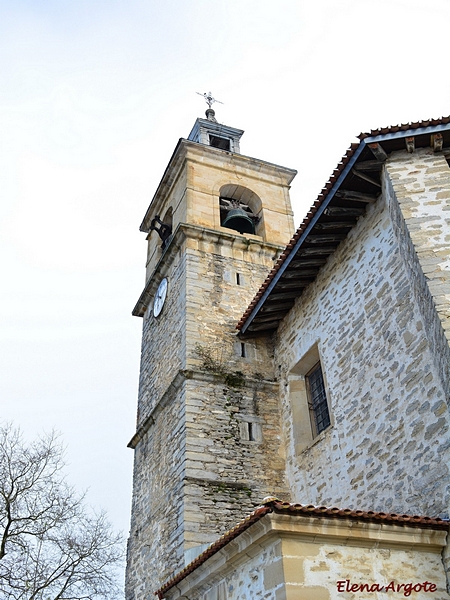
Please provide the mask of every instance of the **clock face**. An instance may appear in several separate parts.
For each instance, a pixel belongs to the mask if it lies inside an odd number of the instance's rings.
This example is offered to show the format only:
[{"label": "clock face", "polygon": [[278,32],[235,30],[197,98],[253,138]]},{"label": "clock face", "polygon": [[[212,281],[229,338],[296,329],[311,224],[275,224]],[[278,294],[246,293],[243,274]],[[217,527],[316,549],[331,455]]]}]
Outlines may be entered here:
[{"label": "clock face", "polygon": [[167,295],[168,283],[167,278],[164,278],[160,283],[157,290],[154,300],[153,307],[153,311],[154,317],[158,317],[162,310]]}]

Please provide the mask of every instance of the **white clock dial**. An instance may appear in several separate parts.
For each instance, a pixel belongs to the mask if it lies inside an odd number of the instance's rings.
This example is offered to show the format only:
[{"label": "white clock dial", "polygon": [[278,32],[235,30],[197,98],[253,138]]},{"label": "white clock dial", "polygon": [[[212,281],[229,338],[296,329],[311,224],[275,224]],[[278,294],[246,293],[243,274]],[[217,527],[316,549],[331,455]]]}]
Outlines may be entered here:
[{"label": "white clock dial", "polygon": [[154,300],[153,307],[153,311],[154,317],[158,317],[162,310],[167,295],[168,283],[167,278],[164,278],[160,283],[157,290]]}]

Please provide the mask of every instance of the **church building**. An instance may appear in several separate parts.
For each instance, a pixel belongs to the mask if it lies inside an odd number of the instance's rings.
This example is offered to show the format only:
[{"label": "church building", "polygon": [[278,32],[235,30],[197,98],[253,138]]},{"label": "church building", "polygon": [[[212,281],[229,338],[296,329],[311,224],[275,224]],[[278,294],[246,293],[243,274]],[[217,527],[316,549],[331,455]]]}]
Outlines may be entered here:
[{"label": "church building", "polygon": [[132,314],[143,318],[142,353],[136,430],[129,444],[135,454],[131,527],[128,548],[126,600],[172,599],[207,600],[327,600],[401,597],[450,599],[446,577],[449,571],[450,439],[449,431],[450,359],[450,117],[370,131],[349,148],[298,229],[294,229],[289,189],[297,171],[240,154],[242,130],[218,123],[211,105],[214,99],[205,95],[209,105],[205,119],[197,119],[188,138],[179,140],[140,227],[147,235],[146,283]]}]

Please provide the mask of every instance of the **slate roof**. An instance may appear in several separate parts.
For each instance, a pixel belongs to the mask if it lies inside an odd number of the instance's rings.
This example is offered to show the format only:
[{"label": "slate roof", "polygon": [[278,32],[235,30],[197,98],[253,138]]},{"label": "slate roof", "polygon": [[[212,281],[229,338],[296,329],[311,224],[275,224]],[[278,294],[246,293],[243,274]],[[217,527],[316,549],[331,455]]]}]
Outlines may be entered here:
[{"label": "slate roof", "polygon": [[391,152],[406,149],[410,152],[415,148],[431,146],[437,151],[450,151],[450,116],[436,119],[380,128],[358,135],[360,142],[351,144],[294,235],[279,258],[237,325],[242,334],[269,333],[277,328],[279,323],[294,305],[296,299],[315,278],[321,268],[365,211],[367,205],[375,202],[381,191],[381,172],[384,162]]}]

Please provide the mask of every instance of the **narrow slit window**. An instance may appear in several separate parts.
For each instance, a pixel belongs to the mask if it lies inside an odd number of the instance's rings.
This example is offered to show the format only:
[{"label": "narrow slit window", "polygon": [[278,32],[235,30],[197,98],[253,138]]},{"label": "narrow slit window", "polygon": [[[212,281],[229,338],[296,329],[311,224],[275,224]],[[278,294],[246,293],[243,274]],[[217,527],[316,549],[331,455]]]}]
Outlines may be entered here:
[{"label": "narrow slit window", "polygon": [[253,424],[250,422],[248,422],[248,431],[249,441],[255,441],[253,429]]},{"label": "narrow slit window", "polygon": [[236,272],[236,283],[237,285],[241,285],[241,278],[240,273]]},{"label": "narrow slit window", "polygon": [[245,343],[241,343],[241,357],[246,357],[246,348]]}]

